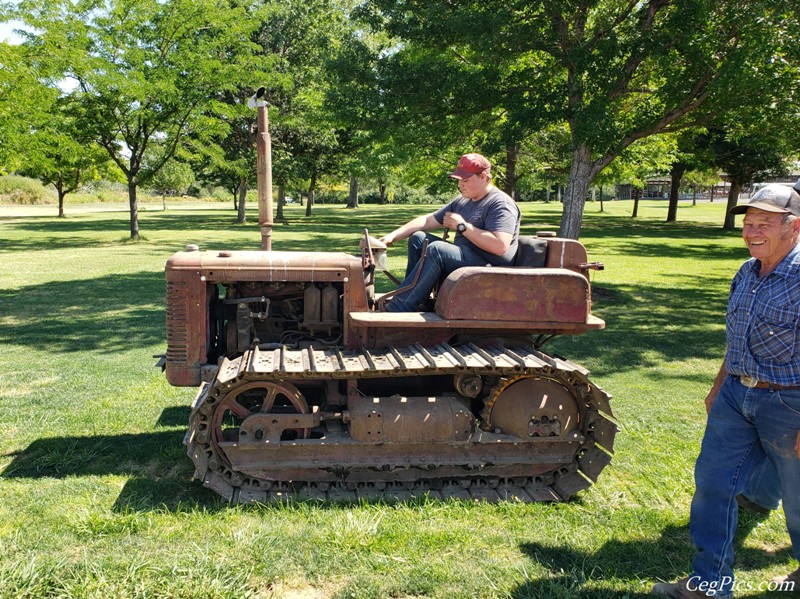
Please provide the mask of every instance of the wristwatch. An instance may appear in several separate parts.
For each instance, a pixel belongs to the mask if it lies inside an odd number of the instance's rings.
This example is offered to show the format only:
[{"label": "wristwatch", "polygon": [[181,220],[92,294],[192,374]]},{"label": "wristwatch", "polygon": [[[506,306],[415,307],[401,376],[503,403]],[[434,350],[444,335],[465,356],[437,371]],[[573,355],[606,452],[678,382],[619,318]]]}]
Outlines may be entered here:
[{"label": "wristwatch", "polygon": [[463,234],[467,228],[465,223],[459,223],[456,228],[457,232]]}]

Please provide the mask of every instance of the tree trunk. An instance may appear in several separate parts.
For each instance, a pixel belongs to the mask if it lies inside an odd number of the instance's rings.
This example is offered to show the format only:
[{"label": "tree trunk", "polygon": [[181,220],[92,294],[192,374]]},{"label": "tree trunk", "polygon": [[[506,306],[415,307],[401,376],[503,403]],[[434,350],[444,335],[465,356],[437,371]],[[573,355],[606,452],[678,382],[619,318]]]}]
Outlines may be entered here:
[{"label": "tree trunk", "polygon": [[285,204],[286,192],[286,187],[284,183],[279,183],[278,188],[278,198],[276,216],[276,220],[285,222],[285,218],[283,213],[283,209]]},{"label": "tree trunk", "polygon": [[679,198],[679,191],[682,179],[686,169],[685,165],[678,162],[672,164],[670,173],[671,179],[670,195],[666,222],[676,222],[677,218],[677,210]]},{"label": "tree trunk", "polygon": [[725,213],[725,217],[723,225],[723,230],[731,230],[735,229],[735,215],[730,214],[730,210],[737,205],[742,186],[741,182],[732,179],[730,186]]},{"label": "tree trunk", "polygon": [[312,213],[312,207],[314,204],[315,192],[317,177],[317,171],[313,169],[311,176],[309,186],[307,203],[306,208],[306,217],[310,217]]},{"label": "tree trunk", "polygon": [[633,194],[634,204],[632,213],[631,217],[634,218],[638,217],[638,209],[639,205],[640,195],[637,190],[633,190],[632,192]]},{"label": "tree trunk", "polygon": [[238,203],[237,218],[236,222],[240,224],[246,224],[246,198],[248,187],[248,181],[246,177],[242,177],[239,182],[238,193],[239,199]]},{"label": "tree trunk", "polygon": [[599,189],[600,195],[600,213],[604,212],[604,207],[603,203],[604,199],[604,189],[603,185],[600,185]]},{"label": "tree trunk", "polygon": [[386,202],[386,185],[383,181],[379,181],[379,205],[384,205]]},{"label": "tree trunk", "polygon": [[58,179],[55,185],[58,195],[58,217],[65,217],[64,208],[64,196],[66,195],[64,192],[63,178],[59,175]]},{"label": "tree trunk", "polygon": [[517,166],[520,148],[519,143],[512,143],[507,146],[506,151],[506,176],[504,188],[505,193],[515,200],[515,195],[517,176]]},{"label": "tree trunk", "polygon": [[351,176],[350,179],[349,195],[348,202],[346,208],[358,208],[358,181],[355,176]]},{"label": "tree trunk", "polygon": [[580,145],[573,150],[572,163],[570,169],[569,182],[564,199],[561,224],[558,236],[578,240],[580,234],[583,212],[587,193],[593,177],[593,168],[590,149],[585,145]]},{"label": "tree trunk", "polygon": [[137,192],[137,183],[136,176],[134,175],[129,177],[128,186],[129,199],[130,217],[130,235],[131,239],[139,239],[138,207]]}]

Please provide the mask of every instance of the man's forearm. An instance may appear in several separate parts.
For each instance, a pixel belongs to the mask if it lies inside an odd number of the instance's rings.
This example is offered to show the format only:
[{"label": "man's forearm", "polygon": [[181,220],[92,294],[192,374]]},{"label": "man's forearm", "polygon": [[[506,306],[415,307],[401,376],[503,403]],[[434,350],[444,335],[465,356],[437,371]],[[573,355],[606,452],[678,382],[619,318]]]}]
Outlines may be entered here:
[{"label": "man's forearm", "polygon": [[422,215],[411,220],[382,238],[388,244],[408,238],[414,233],[418,231],[432,229],[439,224],[431,215]]},{"label": "man's forearm", "polygon": [[465,238],[479,248],[489,253],[496,255],[503,255],[509,249],[512,237],[510,234],[493,232],[480,229],[472,225],[467,224],[465,230],[462,234]]}]

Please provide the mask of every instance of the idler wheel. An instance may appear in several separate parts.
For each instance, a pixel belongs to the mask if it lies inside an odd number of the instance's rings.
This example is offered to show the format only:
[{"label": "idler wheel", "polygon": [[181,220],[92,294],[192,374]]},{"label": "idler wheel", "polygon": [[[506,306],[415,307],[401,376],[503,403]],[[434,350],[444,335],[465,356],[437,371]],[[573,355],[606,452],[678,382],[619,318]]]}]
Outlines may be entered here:
[{"label": "idler wheel", "polygon": [[[239,428],[245,419],[254,414],[309,414],[309,406],[302,394],[293,384],[283,381],[249,381],[233,387],[219,402],[215,407],[212,420],[213,439],[215,443],[239,440]],[[282,435],[282,439],[302,439],[309,438],[311,430],[307,428],[286,429]]]}]

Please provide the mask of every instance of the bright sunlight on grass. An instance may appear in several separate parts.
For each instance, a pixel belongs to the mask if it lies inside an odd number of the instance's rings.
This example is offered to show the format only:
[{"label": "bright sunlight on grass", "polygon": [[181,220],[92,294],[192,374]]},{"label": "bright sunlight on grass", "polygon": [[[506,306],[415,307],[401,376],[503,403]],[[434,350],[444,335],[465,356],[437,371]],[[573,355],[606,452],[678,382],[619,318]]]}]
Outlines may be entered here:
[{"label": "bright sunlight on grass", "polygon": [[[164,265],[169,256],[191,242],[210,249],[258,249],[260,239],[255,214],[248,225],[236,225],[234,212],[226,206],[207,205],[140,212],[141,241],[129,244],[127,208],[70,211],[60,220],[51,211],[0,206],[0,489],[0,597],[371,598],[396,597],[620,598],[645,596],[653,582],[685,576],[693,552],[687,527],[693,468],[705,420],[703,400],[721,361],[724,343],[724,314],[729,282],[747,253],[737,233],[722,231],[724,203],[681,204],[678,223],[665,224],[666,201],[645,201],[633,220],[629,202],[587,203],[582,239],[592,260],[604,261],[606,270],[593,273],[594,313],[607,321],[607,330],[558,339],[545,348],[591,369],[592,380],[610,392],[620,428],[613,461],[594,486],[566,504],[469,503],[423,500],[397,504],[228,506],[191,478],[193,469],[181,444],[194,391],[170,387],[153,364],[165,348]],[[276,225],[272,247],[283,250],[340,250],[355,254],[363,227],[378,237],[429,206],[363,206],[356,211],[337,206],[316,206],[314,216],[306,219],[303,206],[286,206],[287,224]],[[776,514],[738,541],[736,569],[741,578],[755,585],[794,568],[782,514]],[[558,229],[560,204],[524,203],[523,233]],[[406,262],[403,246],[392,247],[390,269],[399,275]]]}]

